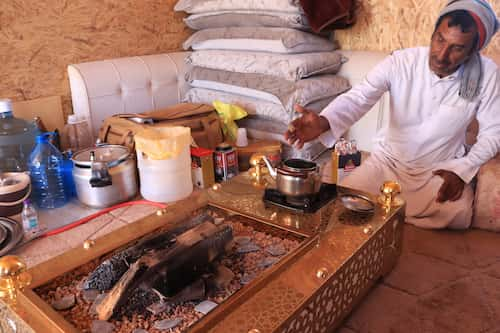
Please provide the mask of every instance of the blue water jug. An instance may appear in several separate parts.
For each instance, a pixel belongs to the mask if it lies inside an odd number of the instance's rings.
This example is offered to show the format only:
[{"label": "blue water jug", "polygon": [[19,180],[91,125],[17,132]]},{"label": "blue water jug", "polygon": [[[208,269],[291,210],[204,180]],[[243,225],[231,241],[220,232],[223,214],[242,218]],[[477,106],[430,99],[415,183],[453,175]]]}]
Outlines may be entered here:
[{"label": "blue water jug", "polygon": [[7,99],[0,99],[0,172],[18,172],[27,170],[27,163],[31,152],[35,144],[35,137],[39,134],[39,130],[35,122],[30,122],[17,118],[13,117],[12,105],[11,101]]},{"label": "blue water jug", "polygon": [[36,147],[31,154],[28,163],[32,186],[32,198],[40,208],[54,208],[62,206],[69,201],[68,191],[65,190],[64,158],[59,150],[50,143],[50,139],[55,133],[46,133],[36,136]]}]

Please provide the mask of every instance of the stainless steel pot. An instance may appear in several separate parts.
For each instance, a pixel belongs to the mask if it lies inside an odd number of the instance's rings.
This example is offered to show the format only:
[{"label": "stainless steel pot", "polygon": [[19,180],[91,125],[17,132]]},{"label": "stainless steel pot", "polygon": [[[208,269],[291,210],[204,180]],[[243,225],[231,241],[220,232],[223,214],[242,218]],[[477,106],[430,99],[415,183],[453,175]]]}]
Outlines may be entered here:
[{"label": "stainless steel pot", "polygon": [[266,164],[272,177],[276,179],[277,190],[283,194],[290,197],[298,197],[314,195],[318,193],[321,185],[321,176],[319,166],[315,163],[311,161],[300,159],[290,159],[285,161],[278,167],[274,169],[269,161],[266,157],[262,157]]},{"label": "stainless steel pot", "polygon": [[137,193],[138,188],[135,162],[128,148],[124,146],[116,145],[101,145],[101,146],[89,148],[76,152],[72,159],[74,164],[73,175],[78,199],[86,205],[98,208],[107,207],[117,203],[125,201],[134,197]]}]

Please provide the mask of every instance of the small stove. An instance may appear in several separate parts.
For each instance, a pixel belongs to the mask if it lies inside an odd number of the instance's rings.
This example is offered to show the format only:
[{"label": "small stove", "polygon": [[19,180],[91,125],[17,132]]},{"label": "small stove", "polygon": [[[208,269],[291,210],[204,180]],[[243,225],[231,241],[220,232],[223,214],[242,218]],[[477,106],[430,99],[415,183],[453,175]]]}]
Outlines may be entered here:
[{"label": "small stove", "polygon": [[271,205],[302,213],[314,213],[334,199],[337,194],[336,184],[322,183],[318,194],[310,196],[298,197],[289,197],[274,189],[265,189],[263,200],[266,206]]}]

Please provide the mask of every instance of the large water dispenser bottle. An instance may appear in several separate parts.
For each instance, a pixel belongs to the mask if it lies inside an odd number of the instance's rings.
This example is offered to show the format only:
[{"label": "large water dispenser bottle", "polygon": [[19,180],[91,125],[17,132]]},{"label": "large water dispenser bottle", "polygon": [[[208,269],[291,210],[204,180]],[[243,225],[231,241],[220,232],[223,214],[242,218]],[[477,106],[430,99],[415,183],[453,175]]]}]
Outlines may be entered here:
[{"label": "large water dispenser bottle", "polygon": [[14,118],[12,110],[12,102],[8,99],[0,99],[0,172],[10,172],[27,171],[27,163],[31,152],[35,144],[35,138],[39,131],[35,122],[29,122],[22,119]]},{"label": "large water dispenser bottle", "polygon": [[53,133],[45,133],[37,136],[35,148],[31,154],[29,160],[29,168],[32,185],[32,197],[36,204],[41,208],[54,208],[62,206],[69,201],[69,197],[68,193],[65,189],[64,160],[63,156],[59,150],[54,146],[49,141]]}]

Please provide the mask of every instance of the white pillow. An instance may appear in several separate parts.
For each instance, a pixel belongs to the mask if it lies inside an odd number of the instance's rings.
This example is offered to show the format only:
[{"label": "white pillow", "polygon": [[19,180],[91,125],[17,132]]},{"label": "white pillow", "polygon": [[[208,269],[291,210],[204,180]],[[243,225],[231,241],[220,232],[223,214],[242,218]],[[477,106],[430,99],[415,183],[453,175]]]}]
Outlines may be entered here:
[{"label": "white pillow", "polygon": [[341,66],[347,59],[337,52],[321,52],[301,54],[282,54],[258,52],[203,50],[191,53],[186,59],[187,63],[190,63],[195,66],[240,73],[259,74],[270,75],[292,81],[297,81],[304,78],[320,74],[333,74],[337,73]]},{"label": "white pillow", "polygon": [[303,53],[333,51],[336,47],[335,43],[325,38],[306,32],[295,29],[287,28],[265,27],[230,27],[226,28],[222,28],[204,29],[196,32],[187,39],[183,45],[184,49],[203,50],[211,49],[214,50],[235,50],[256,51],[276,53]]},{"label": "white pillow", "polygon": [[290,13],[298,13],[302,12],[302,8],[297,3],[293,4],[288,0],[180,0],[174,7],[174,11],[184,11],[191,14],[208,12],[219,11],[251,10],[272,11]]}]

